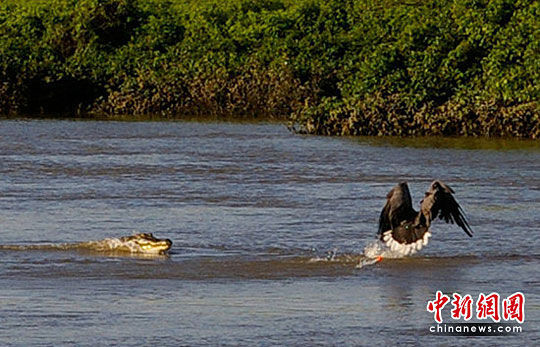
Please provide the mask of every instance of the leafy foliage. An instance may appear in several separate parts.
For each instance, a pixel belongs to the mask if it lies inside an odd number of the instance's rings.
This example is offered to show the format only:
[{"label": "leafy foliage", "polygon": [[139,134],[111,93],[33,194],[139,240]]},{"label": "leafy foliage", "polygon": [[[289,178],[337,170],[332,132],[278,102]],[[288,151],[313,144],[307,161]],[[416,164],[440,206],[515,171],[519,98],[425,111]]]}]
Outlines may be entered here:
[{"label": "leafy foliage", "polygon": [[370,0],[233,0],[229,1],[209,0],[53,0],[49,1],[7,0],[0,3],[0,113],[129,114],[156,114],[169,117],[187,115],[252,116],[289,118],[291,128],[299,132],[333,135],[376,134],[410,135],[425,134],[540,137],[539,94],[540,82],[540,6],[537,0],[436,0],[432,1]]}]

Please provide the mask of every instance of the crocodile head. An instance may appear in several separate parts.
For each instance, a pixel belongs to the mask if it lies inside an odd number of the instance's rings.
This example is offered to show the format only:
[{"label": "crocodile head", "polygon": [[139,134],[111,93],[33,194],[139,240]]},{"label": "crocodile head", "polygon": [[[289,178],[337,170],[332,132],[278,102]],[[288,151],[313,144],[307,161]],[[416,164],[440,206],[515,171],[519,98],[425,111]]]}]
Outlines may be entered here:
[{"label": "crocodile head", "polygon": [[139,249],[140,247],[140,252],[147,253],[156,253],[160,254],[165,252],[169,250],[172,245],[172,241],[168,239],[158,239],[154,237],[151,233],[140,233],[130,236],[122,237],[121,241],[130,243],[134,243]]}]

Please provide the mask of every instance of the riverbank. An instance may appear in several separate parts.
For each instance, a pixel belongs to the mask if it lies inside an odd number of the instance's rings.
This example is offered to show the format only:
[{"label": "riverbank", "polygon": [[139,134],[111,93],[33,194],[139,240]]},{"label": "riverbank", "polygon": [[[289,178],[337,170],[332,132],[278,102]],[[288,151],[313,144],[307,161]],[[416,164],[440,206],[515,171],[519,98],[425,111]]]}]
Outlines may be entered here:
[{"label": "riverbank", "polygon": [[298,132],[325,135],[440,135],[540,137],[539,86],[540,40],[536,37],[538,2],[528,1],[372,1],[269,0],[259,1],[184,1],[96,0],[39,2],[19,0],[11,0],[0,3],[0,114],[62,114],[95,117],[152,115],[168,118],[207,116],[277,119],[289,122],[291,129]]}]

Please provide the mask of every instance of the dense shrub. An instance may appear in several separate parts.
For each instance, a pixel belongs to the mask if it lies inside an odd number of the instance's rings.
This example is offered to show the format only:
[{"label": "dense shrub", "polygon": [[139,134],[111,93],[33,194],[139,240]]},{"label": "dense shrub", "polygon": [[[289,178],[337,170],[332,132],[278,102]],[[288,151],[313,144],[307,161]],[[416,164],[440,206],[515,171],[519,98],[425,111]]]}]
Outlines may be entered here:
[{"label": "dense shrub", "polygon": [[153,114],[170,117],[189,115],[235,116],[288,118],[291,128],[299,132],[330,135],[424,135],[435,134],[539,137],[540,35],[539,29],[540,6],[538,1],[482,0],[376,0],[233,0],[229,1],[209,0],[53,0],[49,1],[5,0],[0,5],[0,113],[41,113],[97,115],[130,115]]}]

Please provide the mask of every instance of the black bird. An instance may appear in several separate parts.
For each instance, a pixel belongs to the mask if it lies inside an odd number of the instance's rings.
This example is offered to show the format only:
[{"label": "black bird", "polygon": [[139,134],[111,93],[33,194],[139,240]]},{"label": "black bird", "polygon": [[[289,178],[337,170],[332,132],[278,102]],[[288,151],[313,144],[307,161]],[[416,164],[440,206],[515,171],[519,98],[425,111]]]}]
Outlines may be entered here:
[{"label": "black bird", "polygon": [[454,223],[461,227],[471,238],[473,233],[466,219],[462,209],[453,196],[454,190],[439,180],[434,180],[421,202],[420,211],[415,211],[412,206],[411,197],[407,183],[403,182],[394,187],[387,195],[387,201],[380,215],[378,233],[381,240],[392,250],[407,255],[415,253],[428,243],[429,237],[431,237],[430,229],[431,223],[437,216],[447,223]]}]

